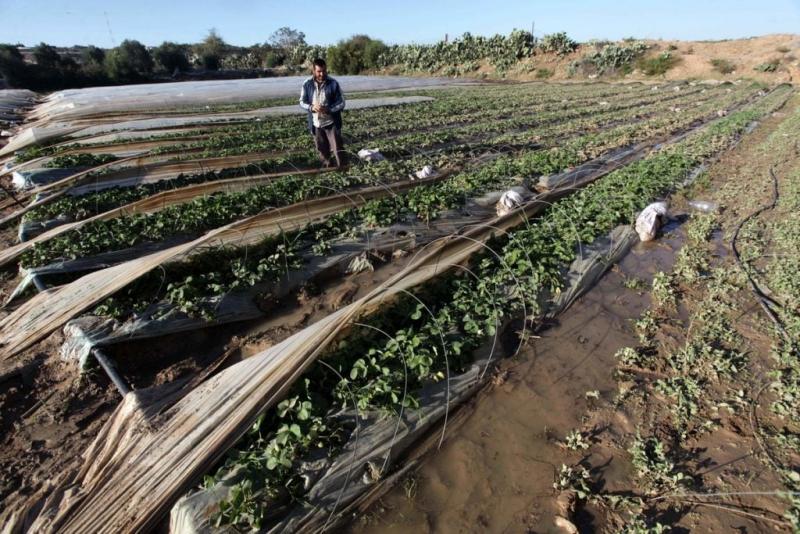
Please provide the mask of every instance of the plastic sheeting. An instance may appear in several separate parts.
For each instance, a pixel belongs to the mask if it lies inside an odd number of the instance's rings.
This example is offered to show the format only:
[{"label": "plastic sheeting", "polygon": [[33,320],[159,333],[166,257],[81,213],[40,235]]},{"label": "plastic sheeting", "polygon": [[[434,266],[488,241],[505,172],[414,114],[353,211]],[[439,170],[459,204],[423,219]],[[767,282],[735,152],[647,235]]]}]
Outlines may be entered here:
[{"label": "plastic sheeting", "polygon": [[[16,151],[31,145],[50,141],[63,137],[75,139],[91,136],[96,136],[123,131],[150,130],[188,126],[197,126],[210,123],[237,121],[264,118],[275,116],[307,113],[296,105],[286,105],[260,109],[246,112],[178,115],[174,116],[162,116],[154,118],[135,118],[92,125],[76,125],[69,123],[52,123],[44,125],[32,125],[10,140],[8,145],[0,150],[0,156]],[[351,110],[382,106],[389,106],[423,102],[433,100],[429,97],[417,96],[389,97],[347,100],[347,109]]]},{"label": "plastic sheeting", "polygon": [[[394,466],[391,460],[400,457],[426,433],[440,424],[448,404],[444,389],[450,385],[449,406],[451,410],[473,395],[485,382],[484,371],[494,355],[479,358],[465,373],[452,377],[448,384],[440,383],[424,388],[419,394],[419,409],[405,410],[400,417],[381,417],[377,414],[362,414],[357,423],[359,431],[354,433],[336,458],[307,459],[298,470],[311,485],[303,500],[267,531],[273,533],[314,531],[326,523],[329,527],[341,518],[344,510],[377,483],[384,482]],[[562,313],[581,295],[591,289],[607,270],[627,253],[636,240],[636,235],[630,226],[619,226],[609,234],[576,251],[578,256],[564,273],[564,291],[548,303],[546,317],[554,317]],[[233,472],[209,489],[196,490],[183,497],[173,506],[170,516],[170,534],[195,534],[216,532],[210,521],[218,510],[220,501],[230,498],[231,487],[240,479],[238,472]],[[380,480],[371,480],[376,474]]]},{"label": "plastic sheeting", "polygon": [[[312,200],[276,209],[217,228],[190,242],[182,244],[130,261],[91,273],[67,285],[38,294],[13,313],[0,320],[0,360],[8,358],[34,343],[82,312],[92,307],[139,277],[164,263],[176,261],[209,248],[224,246],[243,246],[255,244],[272,235],[299,230],[314,222],[323,220],[333,214],[362,204],[372,199],[407,190],[415,186],[415,182],[406,181],[386,186],[375,186],[332,196]],[[447,172],[426,181],[430,183],[446,178]]]},{"label": "plastic sheeting", "polygon": [[146,403],[137,392],[129,393],[87,452],[85,466],[77,471],[64,472],[25,507],[5,514],[7,522],[37,530],[58,530],[64,532],[84,532],[88,529],[98,532],[138,531],[153,528],[176,500],[231,447],[252,424],[258,414],[274,404],[317,357],[352,321],[381,307],[390,299],[458,265],[480,250],[492,236],[522,224],[547,206],[546,202],[533,202],[503,217],[492,219],[489,224],[471,228],[462,235],[438,241],[417,254],[403,270],[365,296],[263,352],[228,368],[178,399],[167,397]]},{"label": "plastic sheeting", "polygon": [[[35,110],[32,117],[50,120],[73,120],[105,115],[190,107],[196,107],[238,103],[284,97],[299,96],[301,86],[307,80],[308,76],[290,76],[288,77],[230,80],[217,80],[96,87],[59,91],[51,94]],[[346,93],[409,89],[455,85],[475,82],[455,80],[448,78],[436,78],[381,76],[336,76]]]},{"label": "plastic sheeting", "polygon": [[201,196],[245,191],[252,188],[262,186],[279,177],[322,174],[328,170],[311,169],[313,170],[275,173],[211,181],[170,190],[163,191],[83,220],[73,222],[68,219],[59,219],[51,221],[26,221],[21,224],[19,238],[21,242],[0,252],[0,265],[4,265],[35,244],[50,239],[68,231],[76,230],[83,226],[92,222],[137,214],[155,213],[172,206],[189,202]]},{"label": "plastic sheeting", "polygon": [[75,174],[75,169],[47,168],[42,169],[22,170],[12,172],[12,185],[18,190],[25,190],[48,185],[54,182]]},{"label": "plastic sheeting", "polygon": [[36,96],[34,92],[24,89],[4,89],[0,91],[0,121],[11,122],[15,122],[19,121],[23,112],[35,104]]},{"label": "plastic sheeting", "polygon": [[202,303],[215,311],[213,320],[207,320],[186,315],[165,302],[156,302],[132,319],[123,323],[114,320],[90,315],[82,316],[67,323],[64,328],[65,340],[60,351],[63,359],[77,362],[81,369],[85,368],[88,356],[92,349],[171,334],[202,329],[217,325],[243,321],[263,317],[266,313],[256,303],[256,296],[267,291],[274,298],[280,298],[321,273],[334,274],[340,277],[345,273],[351,259],[360,258],[368,245],[370,251],[390,253],[399,248],[412,248],[416,241],[415,236],[404,235],[398,238],[395,232],[386,232],[382,235],[372,236],[369,241],[344,243],[334,246],[330,254],[323,257],[316,256],[301,270],[293,271],[276,283],[264,283],[218,297],[207,299]]},{"label": "plastic sheeting", "polygon": [[[363,231],[363,235],[358,240],[344,239],[333,244],[331,252],[323,257],[315,256],[300,270],[291,272],[275,286],[260,284],[246,290],[207,300],[206,304],[215,309],[214,320],[210,321],[189,317],[172,309],[164,303],[157,303],[141,313],[133,320],[122,324],[115,322],[106,323],[99,329],[94,325],[100,318],[89,316],[80,317],[66,324],[64,331],[67,339],[62,349],[62,357],[79,363],[82,368],[92,348],[204,328],[214,325],[248,320],[264,315],[253,303],[256,296],[266,290],[279,299],[291,290],[321,274],[340,276],[373,269],[368,253],[392,255],[396,250],[412,250],[449,235],[469,225],[479,224],[492,217],[493,211],[472,200],[463,211],[444,211],[437,220],[425,224],[411,221],[394,225],[388,228]],[[32,283],[31,276],[59,273],[85,268],[85,262],[74,260],[79,264],[74,267],[68,264],[30,270],[24,281],[14,293],[19,294]],[[488,193],[489,198],[496,193]]]},{"label": "plastic sheeting", "polygon": [[[485,382],[482,378],[487,361],[483,360],[474,363],[466,372],[450,378],[448,382],[431,385],[419,392],[419,409],[405,409],[399,417],[390,417],[376,413],[361,413],[356,424],[359,428],[335,458],[324,458],[306,463],[301,469],[312,486],[304,497],[304,504],[296,507],[276,525],[269,529],[269,533],[288,532],[301,532],[317,529],[334,517],[377,483],[373,476],[385,476],[393,459],[404,454],[425,433],[438,425],[449,410],[453,410],[474,394]],[[175,534],[193,534],[219,532],[217,528],[210,525],[209,520],[218,507],[218,503],[229,496],[230,486],[238,478],[234,475],[208,490],[197,491],[181,498],[170,513],[170,533]],[[348,413],[337,417],[354,419],[356,414]]]}]

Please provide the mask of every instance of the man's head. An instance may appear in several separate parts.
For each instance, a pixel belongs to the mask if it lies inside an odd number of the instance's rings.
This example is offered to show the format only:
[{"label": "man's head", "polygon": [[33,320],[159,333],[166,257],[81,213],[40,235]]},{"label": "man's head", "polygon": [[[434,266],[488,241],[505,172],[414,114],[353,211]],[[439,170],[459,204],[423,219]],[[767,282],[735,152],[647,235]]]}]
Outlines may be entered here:
[{"label": "man's head", "polygon": [[312,67],[312,74],[315,81],[319,83],[323,81],[327,76],[327,66],[325,60],[320,58],[316,58],[313,62]]}]

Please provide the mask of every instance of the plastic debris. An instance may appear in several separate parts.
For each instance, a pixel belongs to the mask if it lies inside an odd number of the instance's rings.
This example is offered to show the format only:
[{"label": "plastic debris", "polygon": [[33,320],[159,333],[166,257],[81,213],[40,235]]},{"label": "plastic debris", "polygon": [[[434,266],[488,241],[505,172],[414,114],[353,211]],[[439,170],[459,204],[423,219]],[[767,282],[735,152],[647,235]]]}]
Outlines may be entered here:
[{"label": "plastic debris", "polygon": [[355,274],[366,271],[374,271],[374,267],[367,257],[366,253],[362,253],[350,261],[345,271],[346,274]]},{"label": "plastic debris", "polygon": [[434,167],[430,165],[425,165],[421,170],[409,175],[410,180],[423,179],[433,177],[438,175],[438,171]]},{"label": "plastic debris", "polygon": [[496,207],[498,215],[502,215],[510,211],[519,207],[523,204],[524,200],[523,196],[519,192],[512,190],[504,192],[497,204]]},{"label": "plastic debris", "polygon": [[378,149],[361,149],[357,154],[360,159],[364,161],[373,162],[381,161],[385,160],[385,158]]},{"label": "plastic debris", "polygon": [[642,241],[650,241],[654,239],[665,220],[668,216],[668,207],[666,202],[656,202],[647,206],[638,216],[635,223],[635,229],[641,240]]},{"label": "plastic debris", "polygon": [[718,204],[711,202],[699,200],[693,200],[688,202],[689,206],[696,210],[708,213],[716,211],[718,208]]}]

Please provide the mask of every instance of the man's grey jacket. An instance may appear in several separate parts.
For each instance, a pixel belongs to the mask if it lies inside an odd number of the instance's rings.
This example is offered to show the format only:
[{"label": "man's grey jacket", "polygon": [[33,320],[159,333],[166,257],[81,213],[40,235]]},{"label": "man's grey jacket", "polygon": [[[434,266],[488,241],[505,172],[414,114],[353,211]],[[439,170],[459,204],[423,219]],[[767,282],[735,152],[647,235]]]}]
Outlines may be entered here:
[{"label": "man's grey jacket", "polygon": [[[325,92],[325,101],[329,103],[328,108],[334,122],[334,126],[338,129],[342,129],[342,121],[341,112],[345,106],[345,101],[339,85],[337,81],[331,77],[327,77],[323,89]],[[309,132],[313,135],[317,132],[313,122],[313,114],[311,110],[315,88],[315,79],[311,77],[305,81],[302,87],[300,99],[300,106],[307,111],[307,120]]]}]

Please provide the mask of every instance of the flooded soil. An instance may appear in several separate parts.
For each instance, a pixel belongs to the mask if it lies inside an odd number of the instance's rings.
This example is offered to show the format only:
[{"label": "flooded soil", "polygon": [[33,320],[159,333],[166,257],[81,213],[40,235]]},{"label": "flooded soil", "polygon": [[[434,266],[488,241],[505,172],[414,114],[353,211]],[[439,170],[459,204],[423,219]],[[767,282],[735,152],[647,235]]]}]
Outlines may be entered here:
[{"label": "flooded soil", "polygon": [[[431,454],[419,471],[384,497],[353,531],[361,533],[424,532],[561,532],[552,522],[559,509],[553,484],[560,465],[565,462],[564,436],[572,429],[582,426],[584,415],[595,408],[601,400],[612,401],[616,391],[614,352],[636,340],[631,322],[649,305],[649,297],[625,286],[626,280],[639,279],[642,286],[649,286],[655,272],[670,269],[681,238],[679,228],[683,216],[679,215],[663,240],[638,245],[593,288],[560,317],[557,323],[542,331],[524,347],[516,358],[502,362],[499,374],[506,379],[472,401],[472,413],[457,431],[450,433],[441,449]],[[578,518],[579,526],[590,530],[596,520],[590,512]],[[599,459],[610,471],[618,467],[612,457]]]},{"label": "flooded soil", "polygon": [[[674,375],[661,363],[619,374],[618,349],[640,345],[634,321],[653,304],[651,285],[655,272],[672,272],[677,251],[686,241],[687,197],[680,193],[673,200],[674,221],[667,228],[668,234],[654,243],[639,245],[536,339],[531,339],[516,358],[502,362],[498,375],[504,378],[470,402],[469,414],[457,429],[451,429],[443,445],[345,529],[356,533],[455,532],[520,532],[555,533],[615,531],[637,520],[640,530],[662,524],[674,532],[791,532],[785,500],[779,492],[785,487],[772,455],[778,456],[796,471],[800,461],[796,450],[775,448],[770,453],[759,436],[763,429],[785,426],[765,409],[764,376],[771,367],[769,330],[747,286],[729,296],[735,349],[748,357],[748,367],[728,382],[720,379],[698,393],[697,418],[708,429],[682,439],[672,427],[676,401],[656,388]],[[780,176],[799,175],[799,151],[768,149],[771,135],[791,111],[775,114],[709,169],[702,186],[688,192],[724,205],[718,218],[721,229],[714,232],[706,248],[710,266],[737,271],[730,247],[731,230],[741,218],[769,200],[768,168],[776,166]],[[703,311],[706,282],[676,286],[677,305],[660,316],[654,358],[664,359],[688,342],[696,312]],[[672,490],[643,490],[642,465],[632,458],[631,442],[648,433],[665,443],[671,460],[660,464],[663,471],[687,477]],[[563,467],[586,468],[586,495],[556,488]],[[648,517],[624,515],[609,502],[637,502],[648,510]],[[583,445],[569,447],[567,435],[579,430]],[[637,401],[629,401],[626,394],[637,389]]]}]

